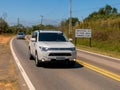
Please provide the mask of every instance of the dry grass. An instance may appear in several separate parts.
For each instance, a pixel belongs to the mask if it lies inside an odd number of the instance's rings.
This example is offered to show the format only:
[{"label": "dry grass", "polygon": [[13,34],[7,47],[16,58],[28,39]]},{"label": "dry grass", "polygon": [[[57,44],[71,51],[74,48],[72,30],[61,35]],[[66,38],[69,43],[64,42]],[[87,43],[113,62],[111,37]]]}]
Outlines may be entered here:
[{"label": "dry grass", "polygon": [[102,50],[98,48],[85,46],[81,45],[77,46],[78,49],[85,50],[92,52],[97,53],[104,55],[110,56],[111,57],[120,58],[120,53],[112,51],[107,50],[109,51],[106,50]]},{"label": "dry grass", "polygon": [[0,35],[0,90],[18,90],[19,88],[18,89],[18,84],[17,79],[18,81],[17,77],[18,79],[16,72],[14,61],[9,47],[9,40],[13,37],[11,35],[7,36],[8,35]]},{"label": "dry grass", "polygon": [[9,41],[11,39],[12,35],[0,35],[0,44],[7,44]]}]

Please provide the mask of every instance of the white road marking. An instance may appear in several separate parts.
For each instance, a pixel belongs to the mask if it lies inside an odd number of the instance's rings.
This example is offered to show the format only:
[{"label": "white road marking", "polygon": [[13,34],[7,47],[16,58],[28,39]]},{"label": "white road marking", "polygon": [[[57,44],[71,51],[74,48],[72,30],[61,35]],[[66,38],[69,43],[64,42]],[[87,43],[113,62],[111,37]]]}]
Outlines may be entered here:
[{"label": "white road marking", "polygon": [[12,40],[11,38],[10,45],[11,51],[17,65],[26,83],[29,89],[30,90],[36,90],[29,78],[21,64],[19,60],[14,52],[12,44],[14,37]]},{"label": "white road marking", "polygon": [[79,51],[84,52],[95,55],[107,58],[112,59],[118,61],[120,61],[120,59],[118,58],[108,56],[96,53],[91,52],[84,50],[76,49]]}]

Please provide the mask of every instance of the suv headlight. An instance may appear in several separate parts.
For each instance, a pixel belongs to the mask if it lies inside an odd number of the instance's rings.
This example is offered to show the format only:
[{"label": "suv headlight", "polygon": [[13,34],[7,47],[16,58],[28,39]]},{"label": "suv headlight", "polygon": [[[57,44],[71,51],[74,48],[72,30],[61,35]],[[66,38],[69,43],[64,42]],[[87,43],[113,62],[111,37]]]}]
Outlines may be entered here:
[{"label": "suv headlight", "polygon": [[69,49],[72,51],[75,51],[77,49],[74,47]]},{"label": "suv headlight", "polygon": [[49,48],[45,47],[38,47],[43,51],[48,51]]}]

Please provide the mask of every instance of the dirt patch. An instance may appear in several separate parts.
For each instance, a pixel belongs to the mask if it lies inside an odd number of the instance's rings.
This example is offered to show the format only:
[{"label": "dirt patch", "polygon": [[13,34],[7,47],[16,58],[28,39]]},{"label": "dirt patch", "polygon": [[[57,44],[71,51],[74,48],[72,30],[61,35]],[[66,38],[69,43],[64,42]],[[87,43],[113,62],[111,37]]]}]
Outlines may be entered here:
[{"label": "dirt patch", "polygon": [[0,35],[0,43],[3,44],[4,44],[8,43],[12,36],[13,35]]},{"label": "dirt patch", "polygon": [[17,74],[16,72],[16,69],[13,57],[12,56],[9,46],[9,41],[12,37],[13,36],[8,36],[0,35],[0,90],[19,90],[18,85],[18,81],[17,83],[18,79]]}]

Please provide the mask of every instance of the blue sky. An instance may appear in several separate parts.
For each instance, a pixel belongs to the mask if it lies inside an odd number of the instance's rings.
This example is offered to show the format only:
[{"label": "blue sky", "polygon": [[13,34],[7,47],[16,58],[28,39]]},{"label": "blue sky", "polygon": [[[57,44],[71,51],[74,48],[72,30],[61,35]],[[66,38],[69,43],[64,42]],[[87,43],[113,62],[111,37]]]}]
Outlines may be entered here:
[{"label": "blue sky", "polygon": [[[20,20],[20,23],[26,25],[32,25],[40,23],[41,19],[41,14],[43,17],[43,24],[58,24],[61,20],[66,19],[69,17],[69,4],[70,0],[0,0],[0,17],[6,18],[4,19],[7,21],[8,21],[10,25],[16,24],[17,22],[17,18],[21,19]],[[118,12],[120,12],[120,0],[72,0],[72,9],[73,11],[72,16],[74,17],[78,17],[80,21],[81,20],[88,16],[91,13],[98,10],[99,8],[103,7],[107,4],[108,4],[118,9]]]}]

